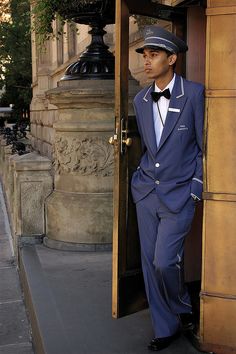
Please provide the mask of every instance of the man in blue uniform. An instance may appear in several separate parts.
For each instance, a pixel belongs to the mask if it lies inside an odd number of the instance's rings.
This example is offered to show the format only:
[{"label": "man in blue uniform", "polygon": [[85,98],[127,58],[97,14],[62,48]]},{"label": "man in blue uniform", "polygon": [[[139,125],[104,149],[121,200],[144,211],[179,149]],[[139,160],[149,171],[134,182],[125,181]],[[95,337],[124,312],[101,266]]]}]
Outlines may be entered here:
[{"label": "man in blue uniform", "polygon": [[174,69],[178,53],[187,51],[188,47],[183,41],[161,27],[153,26],[147,26],[144,32],[144,45],[135,51],[143,55],[145,72],[148,78],[154,80],[153,84],[139,92],[134,100],[134,105],[143,151],[140,163],[132,178],[132,193],[137,212],[141,250],[142,266],[146,290],[155,337],[147,347],[151,350],[158,351],[168,346],[177,336],[182,326],[192,324],[192,308],[189,295],[183,281],[183,255],[185,238],[190,229],[194,214],[196,201],[201,199],[203,183],[202,178],[202,146],[204,107],[204,87],[200,84],[188,81],[174,73]]}]

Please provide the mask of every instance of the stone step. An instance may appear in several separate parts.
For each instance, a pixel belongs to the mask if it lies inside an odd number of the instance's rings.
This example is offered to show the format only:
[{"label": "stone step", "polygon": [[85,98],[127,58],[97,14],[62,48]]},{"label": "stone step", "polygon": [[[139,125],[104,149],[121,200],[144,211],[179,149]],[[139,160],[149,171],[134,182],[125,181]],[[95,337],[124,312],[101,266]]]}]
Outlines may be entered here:
[{"label": "stone step", "polygon": [[64,326],[46,278],[43,271],[34,245],[29,246],[24,246],[19,252],[19,262],[20,276],[31,323],[33,340],[35,352],[37,354],[71,354],[72,352],[65,333]]}]

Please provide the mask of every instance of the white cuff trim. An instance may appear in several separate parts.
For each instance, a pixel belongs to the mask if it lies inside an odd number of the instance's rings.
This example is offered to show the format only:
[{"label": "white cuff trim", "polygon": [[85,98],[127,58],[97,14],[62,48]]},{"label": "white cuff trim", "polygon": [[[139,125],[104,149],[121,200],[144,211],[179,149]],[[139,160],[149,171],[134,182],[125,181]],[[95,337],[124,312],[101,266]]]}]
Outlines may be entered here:
[{"label": "white cuff trim", "polygon": [[196,201],[200,201],[200,198],[199,197],[192,193],[191,192],[191,197]]},{"label": "white cuff trim", "polygon": [[194,180],[202,184],[203,184],[203,181],[199,179],[194,177],[194,178],[191,179]]}]

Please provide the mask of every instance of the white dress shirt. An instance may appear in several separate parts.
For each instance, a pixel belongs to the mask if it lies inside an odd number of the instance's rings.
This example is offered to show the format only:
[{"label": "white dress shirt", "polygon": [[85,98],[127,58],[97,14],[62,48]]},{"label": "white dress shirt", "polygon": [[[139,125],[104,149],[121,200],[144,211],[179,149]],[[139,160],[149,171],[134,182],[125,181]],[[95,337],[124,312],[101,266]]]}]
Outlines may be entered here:
[{"label": "white dress shirt", "polygon": [[[154,126],[156,139],[157,147],[158,147],[160,142],[161,136],[163,129],[163,125],[165,122],[168,110],[170,100],[165,98],[164,96],[161,96],[157,103],[153,101],[153,108]],[[155,92],[159,92],[164,91],[164,90],[169,88],[171,94],[172,92],[175,81],[175,73],[172,79],[169,83],[163,90],[159,89],[157,85],[155,83]],[[161,118],[160,118],[157,105],[158,104],[161,115]],[[161,120],[162,117],[162,122]],[[163,120],[163,124],[162,123]]]}]

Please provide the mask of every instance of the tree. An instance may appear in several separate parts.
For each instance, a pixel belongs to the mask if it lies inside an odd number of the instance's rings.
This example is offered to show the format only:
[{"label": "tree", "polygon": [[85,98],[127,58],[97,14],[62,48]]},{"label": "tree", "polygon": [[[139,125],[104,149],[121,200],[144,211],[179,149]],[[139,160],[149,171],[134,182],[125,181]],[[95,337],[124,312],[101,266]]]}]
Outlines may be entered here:
[{"label": "tree", "polygon": [[[65,21],[72,22],[76,22],[77,16],[80,11],[86,9],[86,7],[91,10],[91,4],[94,9],[99,11],[104,0],[34,0],[32,3],[32,7],[33,29],[36,35],[36,41],[39,47],[39,48],[43,48],[45,41],[49,39],[54,37],[58,38],[63,30],[63,26]],[[59,30],[55,33],[52,26],[52,22],[58,18],[60,26]]]},{"label": "tree", "polygon": [[31,47],[30,24],[30,6],[28,0],[6,0],[2,1],[0,10],[5,11],[0,18],[0,88],[4,88],[5,91],[0,99],[0,105],[4,106],[8,106],[13,103],[15,112],[18,118],[22,117],[23,112],[29,112],[29,107],[32,96],[31,91],[32,74],[31,73]]},{"label": "tree", "polygon": [[7,19],[9,15],[9,1],[7,0],[1,0],[0,5],[0,22],[1,22]]}]

